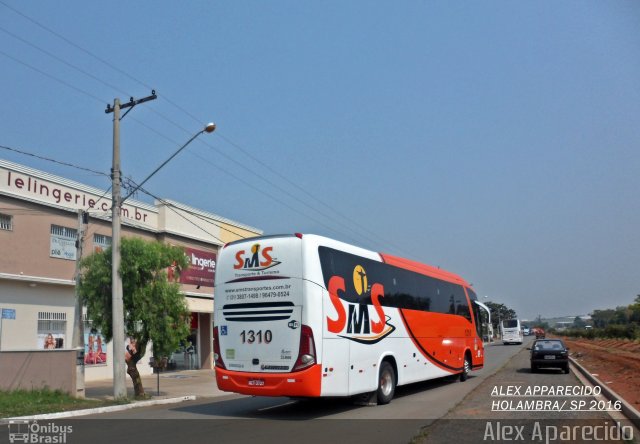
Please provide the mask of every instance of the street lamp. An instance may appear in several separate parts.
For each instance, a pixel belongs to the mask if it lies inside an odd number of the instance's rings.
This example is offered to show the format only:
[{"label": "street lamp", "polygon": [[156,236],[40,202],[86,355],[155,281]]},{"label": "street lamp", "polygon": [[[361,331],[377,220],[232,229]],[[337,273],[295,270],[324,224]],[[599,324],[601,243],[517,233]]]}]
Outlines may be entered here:
[{"label": "street lamp", "polygon": [[216,127],[215,123],[209,122],[202,130],[198,132],[193,136],[182,146],[172,155],[159,166],[150,174],[138,185],[124,197],[120,203],[122,204],[126,200],[139,189],[154,175],[163,167],[176,156],[194,140],[200,135],[204,133],[211,133],[215,131]]},{"label": "street lamp", "polygon": [[124,314],[122,288],[122,278],[119,272],[121,258],[120,245],[120,215],[122,204],[146,182],[202,133],[212,133],[216,128],[215,123],[209,123],[194,135],[171,156],[158,167],[122,199],[120,195],[120,174],[119,121],[120,104],[117,98],[112,109],[114,113],[114,147],[113,151],[112,200],[112,320],[113,354],[114,398],[117,399],[126,397],[125,372],[125,359]]}]

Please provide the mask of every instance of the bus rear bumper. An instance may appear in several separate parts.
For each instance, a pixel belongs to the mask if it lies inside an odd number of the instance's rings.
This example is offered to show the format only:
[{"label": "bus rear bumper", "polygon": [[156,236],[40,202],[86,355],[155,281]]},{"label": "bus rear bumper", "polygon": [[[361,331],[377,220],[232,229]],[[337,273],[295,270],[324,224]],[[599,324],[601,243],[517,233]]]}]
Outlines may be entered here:
[{"label": "bus rear bumper", "polygon": [[291,373],[260,373],[231,371],[217,368],[215,369],[217,386],[220,390],[248,395],[261,396],[271,396],[316,397],[320,396],[321,388],[322,370],[320,365],[314,365],[308,369]]}]

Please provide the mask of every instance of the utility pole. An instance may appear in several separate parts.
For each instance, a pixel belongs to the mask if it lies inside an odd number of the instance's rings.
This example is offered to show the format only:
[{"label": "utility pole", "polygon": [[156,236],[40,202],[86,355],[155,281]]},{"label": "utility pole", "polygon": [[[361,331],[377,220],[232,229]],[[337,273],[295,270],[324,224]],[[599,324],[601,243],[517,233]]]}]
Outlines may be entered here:
[{"label": "utility pole", "polygon": [[82,258],[86,220],[85,222],[86,213],[81,208],[78,212],[78,236],[76,242],[75,290],[75,311],[72,342],[72,347],[76,349],[77,354],[76,369],[76,397],[85,398],[85,393],[84,339],[83,316],[83,306],[79,290],[81,277],[80,268],[80,262]]},{"label": "utility pole", "polygon": [[[113,113],[113,153],[112,176],[112,325],[113,347],[113,369],[114,399],[126,398],[127,394],[125,380],[126,376],[125,367],[125,334],[122,283],[122,279],[119,272],[121,255],[120,246],[120,215],[122,202],[120,188],[121,177],[120,164],[120,134],[119,123],[121,119],[119,111],[123,108],[132,108],[137,104],[156,99],[157,95],[152,90],[152,95],[135,101],[132,96],[129,102],[121,105],[119,99],[115,97],[113,108],[108,104],[105,113]],[[129,109],[122,117],[132,110]]]},{"label": "utility pole", "polygon": [[125,381],[124,352],[125,343],[124,332],[124,317],[122,287],[122,279],[119,273],[120,263],[120,181],[120,146],[119,142],[120,102],[118,98],[114,99],[113,140],[112,185],[112,325],[113,347],[113,370],[114,398],[119,399],[127,397]]}]

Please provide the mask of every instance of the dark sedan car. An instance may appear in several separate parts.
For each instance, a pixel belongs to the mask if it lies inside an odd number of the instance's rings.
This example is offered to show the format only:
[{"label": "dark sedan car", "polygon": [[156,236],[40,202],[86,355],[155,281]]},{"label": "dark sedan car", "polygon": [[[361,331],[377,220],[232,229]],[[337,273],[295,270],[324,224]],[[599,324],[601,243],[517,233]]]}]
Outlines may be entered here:
[{"label": "dark sedan car", "polygon": [[530,349],[531,351],[531,371],[534,372],[540,368],[557,368],[562,369],[565,373],[569,373],[568,349],[562,340],[558,339],[540,339],[535,341]]}]

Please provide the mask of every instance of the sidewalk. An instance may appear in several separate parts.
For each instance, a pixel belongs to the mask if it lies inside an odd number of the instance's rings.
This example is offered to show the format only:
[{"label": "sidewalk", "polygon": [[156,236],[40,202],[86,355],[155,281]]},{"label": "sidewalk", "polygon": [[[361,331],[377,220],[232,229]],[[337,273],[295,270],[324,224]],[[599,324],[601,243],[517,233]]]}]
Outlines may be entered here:
[{"label": "sidewalk", "polygon": [[[218,390],[215,379],[215,374],[213,370],[209,369],[202,369],[200,370],[190,370],[160,373],[159,383],[160,387],[159,396],[157,389],[158,379],[156,374],[144,376],[142,376],[142,383],[146,394],[156,399],[173,398],[193,395],[199,397],[213,397],[222,396],[228,393]],[[85,394],[86,398],[100,399],[113,399],[113,383],[111,378],[106,380],[90,381],[85,383]],[[126,383],[128,395],[131,399],[134,396],[133,385],[130,377],[126,374]]]}]

